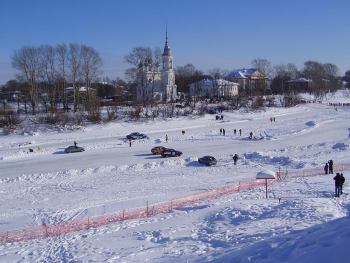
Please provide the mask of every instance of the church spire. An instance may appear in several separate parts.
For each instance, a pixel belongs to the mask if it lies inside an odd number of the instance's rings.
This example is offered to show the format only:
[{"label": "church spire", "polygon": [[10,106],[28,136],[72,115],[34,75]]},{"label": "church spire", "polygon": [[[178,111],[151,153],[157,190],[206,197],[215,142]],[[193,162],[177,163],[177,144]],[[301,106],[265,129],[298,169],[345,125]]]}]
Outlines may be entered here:
[{"label": "church spire", "polygon": [[165,46],[168,46],[168,38],[167,27],[167,23],[166,26],[166,39]]},{"label": "church spire", "polygon": [[168,44],[168,39],[167,24],[166,26],[166,37],[164,49],[163,56],[171,56],[171,52],[170,48]]}]

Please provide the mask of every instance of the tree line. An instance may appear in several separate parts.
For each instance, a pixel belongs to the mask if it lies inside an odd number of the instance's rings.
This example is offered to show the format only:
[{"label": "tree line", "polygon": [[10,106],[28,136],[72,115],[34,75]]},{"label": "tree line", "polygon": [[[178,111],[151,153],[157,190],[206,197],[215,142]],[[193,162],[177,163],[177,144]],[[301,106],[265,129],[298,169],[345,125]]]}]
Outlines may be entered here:
[{"label": "tree line", "polygon": [[[21,49],[15,51],[11,59],[13,67],[18,70],[17,78],[22,84],[22,88],[20,92],[18,100],[26,104],[30,103],[32,114],[36,114],[41,101],[46,105],[47,103],[50,112],[57,112],[59,104],[63,105],[63,108],[68,110],[69,95],[67,89],[68,85],[72,86],[72,91],[73,109],[75,113],[82,105],[89,111],[93,110],[95,101],[91,86],[98,78],[102,64],[102,60],[97,50],[92,47],[82,44],[71,43],[69,44],[59,44],[55,46],[47,45],[22,47]],[[81,84],[86,87],[84,99],[82,100],[79,90]]]},{"label": "tree line", "polygon": [[[70,43],[68,44],[29,46],[23,47],[15,51],[11,58],[13,67],[19,71],[15,80],[8,81],[0,94],[0,100],[4,103],[1,112],[6,113],[5,96],[4,91],[15,91],[18,111],[24,106],[25,113],[29,112],[34,115],[40,112],[50,113],[54,115],[59,111],[86,112],[90,118],[100,121],[100,104],[103,98],[116,96],[116,85],[124,88],[119,90],[118,96],[129,102],[136,99],[137,73],[142,69],[156,69],[160,67],[162,55],[161,48],[138,47],[134,48],[124,57],[124,61],[131,66],[125,71],[125,80],[119,79],[112,81],[108,79],[104,82],[100,82],[102,60],[97,50],[92,47],[82,44]],[[248,97],[254,96],[283,94],[287,97],[297,92],[287,83],[291,80],[303,77],[312,80],[313,85],[310,89],[297,91],[313,93],[318,96],[337,89],[341,86],[341,82],[346,81],[350,86],[350,70],[346,72],[345,76],[341,77],[337,66],[331,63],[321,63],[317,61],[306,61],[300,70],[293,63],[274,65],[266,59],[258,58],[249,63],[251,67],[256,68],[269,79],[269,86],[261,90],[254,90],[249,94],[239,91],[239,96],[231,103],[237,107],[238,101],[247,102]],[[179,92],[188,93],[190,84],[203,79],[225,79],[230,80],[229,75],[230,71],[219,68],[214,68],[204,72],[189,63],[175,68],[175,79]],[[115,115],[114,110],[108,109],[111,117]],[[187,106],[192,101],[187,96]],[[79,89],[84,86],[84,90]]]}]

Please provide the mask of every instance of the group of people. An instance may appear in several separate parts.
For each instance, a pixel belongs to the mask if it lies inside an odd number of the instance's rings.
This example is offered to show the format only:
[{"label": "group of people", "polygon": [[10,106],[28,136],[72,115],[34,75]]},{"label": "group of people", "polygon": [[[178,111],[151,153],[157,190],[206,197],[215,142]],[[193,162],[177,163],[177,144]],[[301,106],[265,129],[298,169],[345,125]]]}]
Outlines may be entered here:
[{"label": "group of people", "polygon": [[224,128],[220,128],[220,135],[221,135],[225,136],[226,132]]},{"label": "group of people", "polygon": [[329,160],[325,165],[324,168],[325,174],[333,174],[333,160]]},{"label": "group of people", "polygon": [[339,197],[341,193],[342,195],[343,193],[342,188],[343,190],[343,185],[345,182],[345,178],[342,173],[336,173],[336,176],[333,178],[335,182],[335,197]]},{"label": "group of people", "polygon": [[216,115],[216,120],[223,120],[224,116],[222,115]]},{"label": "group of people", "polygon": [[[239,135],[241,136],[242,134],[242,130],[241,129],[237,130],[239,131]],[[236,135],[237,131],[235,128],[234,131],[234,135]]]},{"label": "group of people", "polygon": [[271,123],[276,121],[276,118],[274,117],[270,117],[270,121]]},{"label": "group of people", "polygon": [[[221,135],[225,136],[226,132],[224,128],[220,128],[219,132],[220,130],[220,135]],[[240,137],[242,134],[242,130],[240,129],[238,130]],[[237,129],[234,129],[234,135],[238,134],[237,133]]]},{"label": "group of people", "polygon": [[[343,193],[343,191],[342,191],[344,183],[345,183],[345,178],[343,175],[343,173],[336,173],[336,175],[333,179],[335,182],[335,197],[339,197],[341,193],[342,195]],[[333,160],[330,160],[325,164],[324,169],[325,174],[333,174]]]}]

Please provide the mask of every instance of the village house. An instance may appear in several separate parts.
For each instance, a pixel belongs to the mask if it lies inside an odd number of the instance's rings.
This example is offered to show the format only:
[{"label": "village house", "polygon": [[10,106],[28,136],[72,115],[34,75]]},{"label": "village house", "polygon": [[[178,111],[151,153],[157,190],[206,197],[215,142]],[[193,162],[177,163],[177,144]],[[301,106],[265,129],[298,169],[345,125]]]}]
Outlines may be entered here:
[{"label": "village house", "polygon": [[312,81],[311,79],[303,78],[300,78],[296,79],[290,80],[286,82],[286,90],[299,92],[302,91],[310,91],[310,90],[312,87]]},{"label": "village house", "polygon": [[228,74],[228,79],[232,81],[237,82],[240,86],[240,92],[242,92],[248,95],[252,95],[254,91],[264,91],[267,89],[268,85],[268,79],[265,74],[261,73],[258,69],[254,68],[250,68],[246,69],[245,68],[241,69],[235,70]]},{"label": "village house", "polygon": [[222,79],[204,79],[190,84],[190,97],[194,98],[198,97],[207,98],[224,98],[226,99],[238,96],[238,90],[239,84],[234,82],[229,81]]}]

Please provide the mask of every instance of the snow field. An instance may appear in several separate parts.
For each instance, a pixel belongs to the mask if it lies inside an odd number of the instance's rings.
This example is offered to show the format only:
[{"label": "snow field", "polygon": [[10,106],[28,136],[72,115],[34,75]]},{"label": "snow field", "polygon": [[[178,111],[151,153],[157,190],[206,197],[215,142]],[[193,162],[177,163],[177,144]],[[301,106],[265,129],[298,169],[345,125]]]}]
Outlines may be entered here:
[{"label": "snow field", "polygon": [[[266,188],[260,187],[226,195],[213,200],[197,201],[175,209],[170,214],[159,214],[153,217],[125,221],[60,236],[0,245],[0,262],[7,262],[176,262],[295,262],[310,256],[318,262],[324,262],[331,259],[316,249],[327,251],[348,240],[348,228],[336,232],[345,223],[349,205],[348,193],[350,189],[345,183],[344,195],[337,199],[332,197],[334,190],[333,175],[293,178],[292,170],[303,171],[320,167],[331,158],[335,161],[335,172],[342,171],[348,181],[348,167],[338,165],[349,162],[349,112],[347,108],[338,109],[320,104],[309,104],[287,109],[269,109],[265,112],[245,113],[224,113],[225,122],[216,122],[213,115],[190,119],[183,119],[135,124],[131,123],[121,123],[86,128],[82,130],[57,133],[43,130],[37,131],[34,136],[12,135],[0,138],[0,187],[1,199],[0,230],[3,232],[71,220],[80,220],[113,214],[129,209],[145,208],[146,203],[155,204],[246,181],[254,180],[256,173],[263,169],[289,171],[287,180],[269,185],[269,200],[264,199]],[[180,158],[164,159],[150,155],[150,148],[160,144],[180,150],[184,153]],[[137,142],[130,147],[120,138],[132,131],[145,132],[151,139]],[[68,155],[57,153],[74,141],[87,149],[84,153]],[[208,154],[215,156],[218,160],[218,165],[213,167],[198,166],[197,158]],[[21,154],[20,150],[42,146],[42,152]],[[233,165],[232,156],[236,152],[240,157],[237,167]],[[243,136],[233,136],[233,129],[243,129]],[[247,140],[249,131],[254,131],[255,140]],[[226,129],[226,136],[219,136],[220,127]],[[164,144],[165,133],[170,137],[168,145]],[[344,253],[340,253],[340,261],[347,262]],[[276,116],[276,123],[270,123],[269,116]],[[179,132],[183,129],[187,130],[184,136]]]}]

